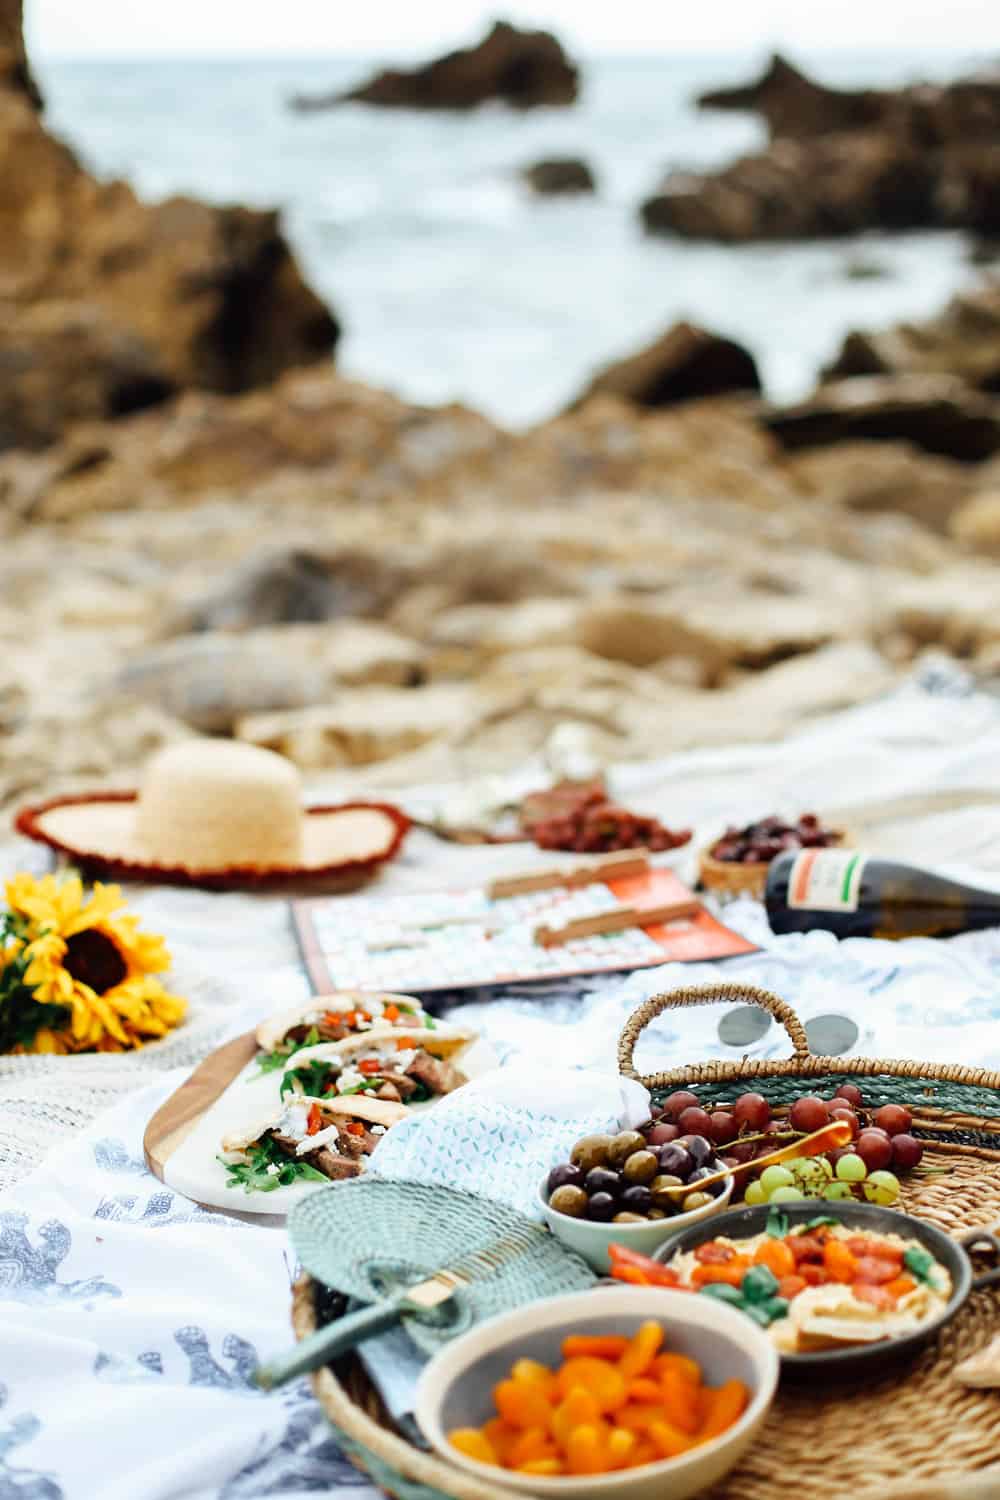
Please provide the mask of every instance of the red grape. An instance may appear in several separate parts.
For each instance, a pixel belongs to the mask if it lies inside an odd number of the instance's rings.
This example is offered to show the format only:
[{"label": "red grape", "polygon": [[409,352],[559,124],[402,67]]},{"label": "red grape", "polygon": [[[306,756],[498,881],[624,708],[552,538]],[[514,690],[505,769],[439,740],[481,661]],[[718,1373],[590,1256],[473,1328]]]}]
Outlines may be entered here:
[{"label": "red grape", "polygon": [[818,1129],[829,1122],[830,1112],[827,1102],[817,1096],[806,1095],[796,1100],[791,1107],[789,1114],[789,1120],[794,1129],[809,1133]]},{"label": "red grape", "polygon": [[732,1113],[722,1110],[711,1113],[709,1121],[709,1134],[711,1139],[718,1144],[725,1144],[733,1140],[738,1134],[739,1126]]},{"label": "red grape", "polygon": [[659,1121],[647,1132],[647,1138],[650,1144],[657,1146],[676,1140],[680,1133],[678,1126],[666,1121]]},{"label": "red grape", "polygon": [[851,1145],[841,1148],[836,1148],[824,1154],[831,1165],[835,1167],[840,1158],[848,1154],[856,1154],[853,1142]]},{"label": "red grape", "polygon": [[677,1122],[683,1133],[708,1137],[711,1132],[711,1118],[705,1110],[699,1106],[695,1105],[684,1109],[678,1117]]},{"label": "red grape", "polygon": [[770,1107],[762,1095],[753,1092],[741,1095],[736,1101],[732,1109],[732,1115],[740,1128],[746,1126],[755,1131],[762,1131],[770,1120]]},{"label": "red grape", "polygon": [[744,1163],[751,1161],[754,1157],[756,1153],[756,1145],[752,1142],[743,1142],[738,1140],[732,1145],[728,1154],[739,1162]]},{"label": "red grape", "polygon": [[688,1108],[700,1107],[700,1103],[697,1097],[692,1092],[680,1090],[673,1093],[664,1101],[663,1112],[666,1118],[676,1121],[684,1110]]},{"label": "red grape", "polygon": [[908,1132],[912,1124],[912,1116],[909,1110],[902,1106],[894,1104],[886,1104],[876,1111],[874,1117],[874,1125],[883,1130],[890,1136]]},{"label": "red grape", "polygon": [[855,1151],[863,1160],[869,1172],[888,1168],[892,1160],[893,1150],[891,1143],[882,1133],[867,1128],[861,1132],[855,1144]]},{"label": "red grape", "polygon": [[856,1138],[859,1132],[859,1122],[856,1114],[845,1102],[841,1105],[832,1104],[829,1111],[831,1120],[838,1119],[844,1121],[851,1126],[852,1137]]},{"label": "red grape", "polygon": [[918,1139],[907,1133],[899,1133],[892,1138],[892,1164],[895,1169],[902,1170],[910,1170],[920,1162],[923,1154],[923,1145]]},{"label": "red grape", "polygon": [[844,1083],[835,1092],[834,1099],[843,1099],[856,1109],[864,1104],[861,1089],[854,1083]]}]

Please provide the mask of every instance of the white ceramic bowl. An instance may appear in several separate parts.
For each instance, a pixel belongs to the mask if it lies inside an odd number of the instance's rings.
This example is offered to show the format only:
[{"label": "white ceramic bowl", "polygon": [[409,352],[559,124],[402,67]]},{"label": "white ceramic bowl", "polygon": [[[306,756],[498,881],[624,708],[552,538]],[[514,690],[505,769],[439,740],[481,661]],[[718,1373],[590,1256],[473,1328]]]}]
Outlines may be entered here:
[{"label": "white ceramic bowl", "polygon": [[547,1173],[540,1186],[539,1195],[543,1214],[550,1229],[564,1244],[584,1258],[592,1268],[601,1273],[607,1273],[610,1267],[608,1248],[612,1243],[618,1243],[643,1254],[650,1255],[675,1234],[725,1209],[729,1205],[735,1182],[730,1174],[725,1180],[722,1192],[709,1203],[697,1209],[658,1220],[636,1223],[613,1223],[570,1217],[549,1206],[546,1193],[548,1177]]},{"label": "white ceramic bowl", "polygon": [[[779,1371],[779,1357],[768,1336],[742,1313],[715,1299],[656,1287],[621,1287],[599,1289],[542,1300],[483,1322],[444,1346],[423,1370],[416,1391],[415,1415],[424,1434],[441,1457],[488,1484],[561,1500],[682,1500],[712,1485],[733,1468],[762,1425],[774,1397]],[[452,1448],[445,1434],[458,1427],[479,1426],[495,1414],[491,1390],[519,1357],[530,1357],[554,1367],[560,1362],[561,1340],[568,1334],[630,1334],[649,1318],[664,1326],[666,1348],[697,1358],[707,1384],[717,1385],[732,1377],[744,1380],[751,1393],[747,1408],[737,1422],[724,1433],[679,1456],[637,1468],[604,1475],[548,1478],[515,1473],[479,1463]]]}]

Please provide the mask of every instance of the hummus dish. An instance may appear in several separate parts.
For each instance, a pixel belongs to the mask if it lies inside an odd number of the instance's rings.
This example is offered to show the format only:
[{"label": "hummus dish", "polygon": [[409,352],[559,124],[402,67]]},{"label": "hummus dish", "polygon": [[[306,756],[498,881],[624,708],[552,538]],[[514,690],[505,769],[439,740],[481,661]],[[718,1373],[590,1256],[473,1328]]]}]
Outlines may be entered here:
[{"label": "hummus dish", "polygon": [[950,1274],[918,1240],[891,1233],[861,1233],[836,1220],[819,1218],[790,1230],[778,1214],[764,1232],[738,1241],[720,1236],[676,1256],[669,1262],[681,1286],[735,1305],[766,1329],[781,1354],[806,1354],[880,1342],[912,1333],[944,1311],[953,1291]]}]

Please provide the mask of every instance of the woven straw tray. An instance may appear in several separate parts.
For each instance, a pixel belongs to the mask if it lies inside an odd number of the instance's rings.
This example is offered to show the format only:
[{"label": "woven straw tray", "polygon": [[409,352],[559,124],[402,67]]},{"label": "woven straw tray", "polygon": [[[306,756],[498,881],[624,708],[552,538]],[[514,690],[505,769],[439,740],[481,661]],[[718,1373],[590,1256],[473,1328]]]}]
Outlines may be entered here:
[{"label": "woven straw tray", "polygon": [[[803,1091],[829,1093],[844,1081],[860,1081],[867,1108],[890,1102],[907,1103],[926,1149],[922,1163],[903,1180],[902,1207],[952,1235],[1000,1224],[1000,1073],[956,1065],[810,1055],[802,1025],[788,1004],[765,990],[736,984],[675,991],[648,999],[628,1020],[618,1043],[620,1072],[643,1082],[656,1098],[682,1085],[713,1105],[751,1089],[765,1095],[778,1115]],[[1000,1332],[1000,1294],[986,1289],[973,1294],[936,1340],[909,1364],[871,1377],[855,1377],[818,1387],[784,1381],[762,1434],[735,1470],[709,1492],[705,1500],[781,1500],[849,1494],[853,1500],[992,1500],[1000,1498],[1000,1390],[970,1390],[953,1379],[953,1367]],[[356,1358],[350,1357],[312,1375],[314,1389],[350,1458],[384,1490],[400,1500],[517,1500],[513,1490],[475,1480],[407,1441],[391,1422]],[[644,1076],[635,1066],[634,1050],[644,1028],[664,1010],[718,1002],[760,1005],[786,1028],[793,1048],[790,1059],[707,1063]],[[292,1321],[299,1339],[341,1313],[338,1298],[303,1276],[294,1287]]]}]

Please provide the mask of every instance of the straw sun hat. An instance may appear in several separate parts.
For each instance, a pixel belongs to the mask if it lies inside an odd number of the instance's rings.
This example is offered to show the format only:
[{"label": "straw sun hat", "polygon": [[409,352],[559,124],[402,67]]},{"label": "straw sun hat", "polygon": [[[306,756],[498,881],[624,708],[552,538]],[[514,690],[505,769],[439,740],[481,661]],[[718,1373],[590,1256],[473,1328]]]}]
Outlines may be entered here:
[{"label": "straw sun hat", "polygon": [[410,822],[397,808],[379,802],[302,807],[299,772],[288,760],[269,751],[230,741],[195,739],[166,748],[148,762],[139,792],[107,792],[59,798],[24,808],[14,822],[18,832],[39,841],[93,871],[117,877],[219,887],[257,886],[288,881],[338,878],[360,880],[398,852]]}]

